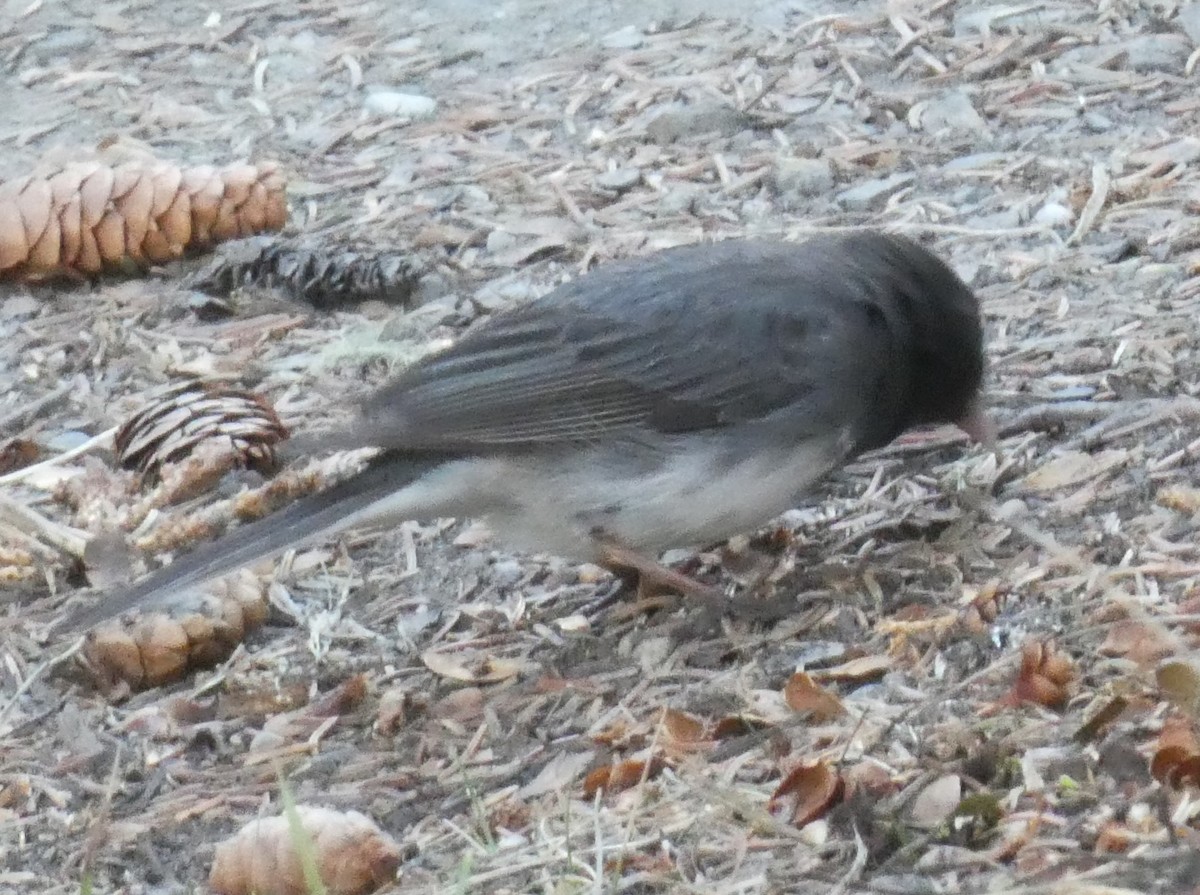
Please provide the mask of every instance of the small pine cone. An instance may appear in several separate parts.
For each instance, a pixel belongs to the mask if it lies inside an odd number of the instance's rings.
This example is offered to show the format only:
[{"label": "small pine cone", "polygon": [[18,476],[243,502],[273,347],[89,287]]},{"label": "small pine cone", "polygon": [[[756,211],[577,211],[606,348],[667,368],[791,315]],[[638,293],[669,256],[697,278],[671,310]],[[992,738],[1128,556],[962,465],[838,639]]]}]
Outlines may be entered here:
[{"label": "small pine cone", "polygon": [[263,624],[268,612],[266,589],[258,577],[248,570],[243,570],[211,585],[205,593],[189,597],[189,604],[177,610],[136,615],[128,620],[115,620],[105,623],[88,634],[82,653],[82,662],[94,680],[110,690],[119,685],[134,691],[174,682],[190,670],[212,667],[227,658],[249,633]]},{"label": "small pine cone", "polygon": [[143,159],[109,166],[98,161],[69,163],[48,177],[30,176],[0,183],[0,276],[33,278],[61,273],[96,275],[107,269],[129,267],[143,268],[179,258],[188,250],[205,249],[220,241],[283,228],[287,215],[284,180],[273,165],[181,168],[166,162]]},{"label": "small pine cone", "polygon": [[342,812],[322,807],[300,804],[294,811],[305,834],[299,838],[285,815],[262,818],[249,822],[237,833],[216,846],[208,886],[219,895],[306,895],[313,890],[304,876],[303,862],[305,850],[314,863],[321,882],[330,895],[366,895],[393,881],[403,856],[397,842],[366,816],[356,811]]},{"label": "small pine cone", "polygon": [[157,476],[164,464],[176,462],[191,454],[200,444],[215,439],[226,439],[232,448],[231,461],[268,475],[276,469],[275,445],[290,434],[274,410],[263,397],[223,383],[187,380],[171,384],[153,393],[146,406],[121,426],[114,438],[118,460],[125,469],[135,469],[148,476]]},{"label": "small pine cone", "polygon": [[368,248],[334,247],[277,241],[269,236],[224,246],[212,261],[191,278],[191,287],[214,296],[227,296],[236,289],[247,286],[281,290],[319,309],[329,310],[367,301],[377,301],[409,308],[426,267],[412,252],[381,251]]}]

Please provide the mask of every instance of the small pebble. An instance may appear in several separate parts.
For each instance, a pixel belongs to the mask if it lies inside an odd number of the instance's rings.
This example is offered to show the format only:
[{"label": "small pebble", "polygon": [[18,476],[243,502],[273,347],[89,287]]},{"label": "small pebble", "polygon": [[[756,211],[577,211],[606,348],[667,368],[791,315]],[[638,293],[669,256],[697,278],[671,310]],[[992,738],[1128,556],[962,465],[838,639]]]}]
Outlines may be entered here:
[{"label": "small pebble", "polygon": [[658,143],[671,143],[682,138],[714,133],[723,136],[731,136],[742,130],[750,120],[741,111],[729,106],[710,104],[697,104],[666,109],[648,123],[645,128],[647,136]]},{"label": "small pebble", "polygon": [[657,209],[660,214],[666,216],[695,213],[698,200],[702,197],[702,192],[694,187],[686,186],[679,186],[671,189],[658,200]]},{"label": "small pebble", "polygon": [[1200,46],[1200,2],[1189,2],[1181,6],[1176,17],[1176,22],[1194,46]]},{"label": "small pebble", "polygon": [[1034,221],[1039,224],[1050,227],[1067,226],[1072,222],[1074,215],[1071,209],[1058,202],[1048,202],[1038,210],[1034,217]]},{"label": "small pebble", "polygon": [[785,207],[797,204],[796,200],[822,195],[833,189],[834,177],[832,166],[827,159],[792,158],[781,158],[776,161],[773,176],[773,183]]},{"label": "small pebble", "polygon": [[1002,521],[1017,519],[1029,515],[1029,508],[1023,500],[1015,498],[1006,501],[1001,504],[995,509],[994,514],[996,519]]},{"label": "small pebble", "polygon": [[377,117],[387,117],[391,116],[417,119],[431,117],[436,111],[437,101],[429,97],[393,91],[377,91],[367,95],[364,101],[364,108],[368,113]]},{"label": "small pebble", "polygon": [[521,579],[523,572],[521,564],[513,559],[499,560],[492,565],[491,574],[492,582],[498,586],[505,587],[514,585]]},{"label": "small pebble", "polygon": [[600,41],[602,46],[609,49],[636,49],[644,44],[644,34],[634,26],[630,25],[604,36]]},{"label": "small pebble", "polygon": [[488,252],[493,253],[501,252],[512,248],[518,241],[516,236],[504,230],[497,229],[490,232],[487,237],[486,244]]},{"label": "small pebble", "polygon": [[611,576],[606,570],[597,565],[589,563],[583,563],[578,566],[576,571],[578,583],[585,584],[593,584],[607,579]]},{"label": "small pebble", "polygon": [[38,302],[33,296],[26,294],[12,296],[4,300],[0,307],[0,318],[9,319],[17,317],[24,317],[33,315],[42,307],[42,303]]},{"label": "small pebble", "polygon": [[78,447],[87,442],[92,436],[87,433],[76,430],[68,430],[55,435],[44,444],[47,449],[56,452],[64,452]]},{"label": "small pebble", "polygon": [[977,132],[985,130],[987,126],[985,121],[976,110],[970,97],[963,90],[949,90],[925,104],[918,117],[920,129],[931,134],[947,131],[954,132]]},{"label": "small pebble", "polygon": [[641,171],[635,168],[618,168],[613,170],[605,171],[597,176],[595,182],[597,187],[603,190],[621,193],[628,191],[640,183],[642,176]]},{"label": "small pebble", "polygon": [[895,174],[888,177],[866,181],[846,189],[837,195],[837,200],[847,211],[865,211],[881,208],[888,198],[912,181],[912,174]]}]

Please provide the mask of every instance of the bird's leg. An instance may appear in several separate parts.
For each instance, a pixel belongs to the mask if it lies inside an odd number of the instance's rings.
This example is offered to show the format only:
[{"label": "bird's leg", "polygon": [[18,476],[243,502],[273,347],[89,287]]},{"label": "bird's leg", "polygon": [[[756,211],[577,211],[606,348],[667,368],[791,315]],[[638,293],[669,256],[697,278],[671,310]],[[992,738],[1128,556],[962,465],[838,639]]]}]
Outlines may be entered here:
[{"label": "bird's leg", "polygon": [[718,590],[663,565],[630,548],[615,542],[610,537],[597,537],[598,563],[629,583],[636,579],[636,591],[639,599],[645,599],[666,592],[677,593],[683,596],[701,599],[707,603],[721,603],[724,595]]}]

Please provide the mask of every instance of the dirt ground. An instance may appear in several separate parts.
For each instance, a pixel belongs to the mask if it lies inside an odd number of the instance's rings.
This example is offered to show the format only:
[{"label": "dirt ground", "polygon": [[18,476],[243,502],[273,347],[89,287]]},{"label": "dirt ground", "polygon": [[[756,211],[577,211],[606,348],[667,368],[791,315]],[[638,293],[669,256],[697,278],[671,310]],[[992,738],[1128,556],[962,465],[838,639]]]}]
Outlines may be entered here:
[{"label": "dirt ground", "polygon": [[[416,259],[425,270],[414,309],[374,302],[321,311],[271,289],[241,289],[219,315],[185,286],[191,262],[86,286],[0,284],[0,442],[31,440],[51,465],[0,475],[0,496],[75,535],[54,543],[0,513],[0,892],[205,892],[216,845],[255,817],[279,815],[282,787],[299,803],[364,813],[394,840],[403,861],[389,892],[1200,893],[1200,775],[1163,771],[1200,761],[1195,653],[1200,635],[1199,467],[1200,153],[1199,2],[808,3],[618,2],[232,3],[0,1],[0,176],[14,176],[112,140],[185,165],[276,160],[288,177],[291,218],[284,236],[316,251],[350,245]],[[81,678],[48,628],[83,591],[71,543],[117,526],[142,545],[263,485],[254,473],[232,473],[203,495],[135,518],[142,492],[103,444],[60,458],[130,416],[154,387],[185,374],[228,376],[269,398],[295,432],[327,430],[353,397],[484,316],[600,263],[672,245],[749,234],[789,238],[869,224],[926,239],[980,294],[988,324],[989,403],[1004,432],[999,457],[943,433],[903,440],[835,475],[773,531],[682,561],[753,610],[714,620],[676,599],[609,599],[615,583],[594,569],[507,551],[470,520],[428,521],[305,550],[267,571],[275,613],[228,661],[165,686],[105,696]],[[822,688],[806,702],[801,670]]]}]

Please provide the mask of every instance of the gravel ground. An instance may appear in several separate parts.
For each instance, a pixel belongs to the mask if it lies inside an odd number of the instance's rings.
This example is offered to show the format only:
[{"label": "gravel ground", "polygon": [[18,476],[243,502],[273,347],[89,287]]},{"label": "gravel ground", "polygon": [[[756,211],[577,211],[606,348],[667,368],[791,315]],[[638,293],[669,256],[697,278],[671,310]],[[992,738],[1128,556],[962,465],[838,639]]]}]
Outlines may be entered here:
[{"label": "gravel ground", "polygon": [[[282,789],[300,802],[367,814],[395,841],[403,862],[386,892],[1200,892],[1195,791],[1160,771],[1169,756],[1200,761],[1192,665],[1200,606],[1197,305],[1200,288],[1197,61],[1200,3],[744,3],[737,15],[711,2],[343,4],[0,2],[0,177],[111,145],[187,164],[277,161],[288,178],[292,220],[281,239],[314,252],[352,247],[410,258],[425,271],[413,309],[373,301],[321,311],[271,289],[241,289],[215,321],[185,279],[201,259],[93,285],[0,284],[0,445],[20,437],[51,459],[122,422],[154,387],[186,373],[231,377],[270,399],[295,432],[327,429],[353,396],[490,313],[601,263],[677,244],[753,233],[787,238],[869,224],[926,239],[979,291],[988,323],[989,399],[1005,433],[999,458],[940,432],[905,439],[833,477],[775,529],[682,561],[745,607],[717,623],[676,599],[609,600],[615,583],[594,569],[506,551],[470,520],[428,521],[303,551],[272,573],[273,617],[224,664],[145,691],[101,694],[78,674],[48,627],[82,593],[79,557],[47,531],[90,537],[115,526],[151,555],[199,518],[229,522],[232,503],[263,480],[242,472],[145,520],[138,483],[101,446],[30,473],[0,473],[0,497],[47,522],[32,534],[0,514],[0,892],[179,892],[204,890],[217,844],[255,817],[279,814]],[[822,688],[814,708],[798,669]]]}]

